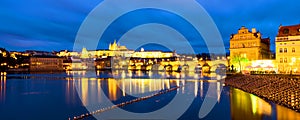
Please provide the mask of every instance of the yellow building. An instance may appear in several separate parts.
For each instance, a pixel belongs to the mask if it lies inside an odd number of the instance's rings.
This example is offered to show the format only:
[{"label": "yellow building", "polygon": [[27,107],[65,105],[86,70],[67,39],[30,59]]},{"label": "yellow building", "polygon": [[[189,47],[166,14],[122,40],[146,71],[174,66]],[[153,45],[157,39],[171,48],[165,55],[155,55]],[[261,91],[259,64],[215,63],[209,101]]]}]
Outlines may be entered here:
[{"label": "yellow building", "polygon": [[[120,56],[128,58],[132,57],[137,58],[166,58],[173,57],[174,53],[172,52],[153,51],[143,51],[145,50],[140,51],[136,51],[127,49],[126,46],[122,46],[116,43],[118,42],[114,41],[114,43],[110,44],[109,45],[109,49],[107,50],[88,50],[85,48],[83,48],[81,53],[77,54],[82,58],[88,58],[101,57],[105,57],[103,58],[109,57]],[[69,55],[70,54],[66,53],[61,52],[59,56]]]},{"label": "yellow building", "polygon": [[65,50],[60,51],[59,53],[55,54],[60,57],[66,57],[79,56],[79,53],[77,52],[73,52]]},{"label": "yellow building", "polygon": [[122,46],[116,43],[116,39],[113,44],[109,44],[109,50],[114,51],[124,51],[129,50],[125,47],[127,46]]},{"label": "yellow building", "polygon": [[254,60],[269,59],[271,54],[270,49],[270,39],[268,38],[262,38],[262,36],[260,32],[257,32],[255,28],[252,28],[252,31],[250,31],[245,27],[244,26],[239,29],[237,34],[235,34],[231,35],[230,42],[230,58],[232,58],[235,56],[239,56],[244,57],[251,61]]},{"label": "yellow building", "polygon": [[107,50],[101,50],[89,51],[87,52],[93,56],[99,57],[103,56],[107,57],[108,56],[118,56],[127,57],[131,57],[134,52],[134,50],[130,50],[125,47],[127,46],[122,46],[116,43],[118,42],[114,41],[114,43],[110,43],[109,45],[109,49]]},{"label": "yellow building", "polygon": [[300,24],[296,25],[288,26],[280,26],[276,38],[276,60],[277,64],[278,72],[283,73],[299,73],[300,67]]},{"label": "yellow building", "polygon": [[63,68],[63,58],[55,56],[32,56],[34,57],[30,57],[30,71],[61,71],[65,70]]},{"label": "yellow building", "polygon": [[132,57],[137,58],[169,58],[174,56],[174,53],[173,52],[169,52],[155,51],[137,51],[133,53]]}]

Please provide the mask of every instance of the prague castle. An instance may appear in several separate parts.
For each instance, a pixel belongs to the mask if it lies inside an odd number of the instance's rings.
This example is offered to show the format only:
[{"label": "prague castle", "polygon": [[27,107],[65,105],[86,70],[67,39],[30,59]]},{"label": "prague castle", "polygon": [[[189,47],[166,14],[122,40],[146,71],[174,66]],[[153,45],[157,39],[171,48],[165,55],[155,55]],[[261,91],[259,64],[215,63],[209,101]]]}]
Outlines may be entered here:
[{"label": "prague castle", "polygon": [[269,59],[271,54],[270,49],[270,39],[268,38],[262,38],[262,36],[260,32],[257,32],[255,28],[252,29],[252,31],[250,31],[245,27],[244,26],[239,29],[237,34],[235,34],[231,35],[230,42],[230,57],[232,58],[235,56],[241,56],[246,58],[251,61],[252,60],[256,60]]},{"label": "prague castle", "polygon": [[280,26],[276,38],[276,61],[278,65],[278,72],[281,73],[298,73],[298,72],[300,69],[300,45],[300,24],[296,25],[288,26]]},{"label": "prague castle", "polygon": [[122,46],[116,43],[116,39],[113,44],[109,44],[109,50],[114,51],[126,51],[129,50],[125,47],[127,46]]}]

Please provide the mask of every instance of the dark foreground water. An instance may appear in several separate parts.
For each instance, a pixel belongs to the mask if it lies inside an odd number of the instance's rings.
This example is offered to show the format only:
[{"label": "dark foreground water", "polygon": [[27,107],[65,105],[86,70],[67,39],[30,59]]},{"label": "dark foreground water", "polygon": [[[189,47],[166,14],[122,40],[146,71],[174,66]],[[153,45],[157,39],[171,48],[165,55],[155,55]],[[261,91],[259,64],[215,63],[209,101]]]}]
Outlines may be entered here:
[{"label": "dark foreground water", "polygon": [[[300,114],[289,109],[261,99],[253,95],[240,90],[224,86],[222,81],[213,80],[192,74],[172,73],[168,74],[164,73],[155,74],[151,73],[146,76],[142,73],[124,73],[120,72],[114,73],[98,71],[96,74],[87,72],[48,73],[22,74],[2,74],[0,81],[0,120],[18,120],[22,119],[31,120],[64,120],[106,107],[135,99],[141,97],[157,93],[162,90],[166,90],[177,86],[181,86],[179,89],[141,101],[126,105],[123,107],[110,110],[96,115],[92,117],[88,117],[85,119],[134,119],[137,117],[154,119],[162,113],[163,118],[170,118],[174,117],[184,120],[190,120],[199,119],[199,113],[204,100],[212,101],[216,99],[216,104],[210,112],[202,119],[237,119],[235,120],[258,119],[272,120],[279,119],[300,119]],[[182,113],[177,111],[183,111]]]}]

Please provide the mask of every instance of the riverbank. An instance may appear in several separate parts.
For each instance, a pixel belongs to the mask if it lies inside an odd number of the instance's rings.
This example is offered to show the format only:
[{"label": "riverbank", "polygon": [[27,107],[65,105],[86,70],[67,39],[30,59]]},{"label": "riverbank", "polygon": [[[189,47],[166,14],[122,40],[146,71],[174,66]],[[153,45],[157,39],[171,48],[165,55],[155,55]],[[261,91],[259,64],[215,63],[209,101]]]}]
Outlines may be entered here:
[{"label": "riverbank", "polygon": [[256,95],[266,100],[272,101],[277,104],[282,105],[291,109],[295,111],[300,112],[300,84],[300,80],[299,76],[276,75],[234,75],[227,78],[226,77],[225,83],[226,85],[234,87],[242,90]]}]

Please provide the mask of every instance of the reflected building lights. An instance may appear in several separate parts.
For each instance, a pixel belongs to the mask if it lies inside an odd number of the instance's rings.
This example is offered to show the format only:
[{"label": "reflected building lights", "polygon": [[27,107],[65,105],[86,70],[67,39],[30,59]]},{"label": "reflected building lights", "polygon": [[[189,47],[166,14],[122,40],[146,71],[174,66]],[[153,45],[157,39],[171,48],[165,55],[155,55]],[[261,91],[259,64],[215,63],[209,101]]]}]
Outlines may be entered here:
[{"label": "reflected building lights", "polygon": [[[106,94],[109,99],[113,101],[122,98],[126,98],[127,94],[134,95],[146,94],[155,93],[164,89],[169,89],[175,85],[178,86],[183,86],[179,89],[177,89],[177,95],[181,89],[182,93],[186,92],[189,96],[193,97],[192,91],[195,97],[199,97],[199,93],[202,99],[204,94],[207,90],[208,85],[214,87],[213,91],[216,91],[218,98],[218,102],[220,102],[220,95],[222,91],[221,86],[222,88],[223,82],[214,80],[208,81],[209,80],[181,79],[143,79],[139,78],[135,79],[131,78],[127,79],[113,79],[87,78],[80,76],[73,77],[65,77],[66,82],[65,87],[65,95],[67,101],[75,100],[77,94],[75,89],[77,85],[77,90],[82,100],[83,105],[87,106],[87,105],[91,104],[94,99],[99,103],[103,102],[104,98],[99,98],[103,92]],[[230,103],[230,107],[231,111],[232,119],[243,119],[247,118],[258,119],[262,119],[266,116],[271,116],[274,112],[271,105],[258,97],[254,95],[243,92],[236,89],[230,89],[231,94],[229,96],[231,101],[225,100],[225,101]],[[297,116],[294,111],[286,109],[283,107],[277,106],[276,110],[277,119],[299,119],[299,116],[295,118],[294,116]],[[0,87],[0,102],[3,102],[5,99],[6,89],[10,90],[10,86],[6,86],[7,82],[6,73],[1,72]],[[83,72],[70,72],[66,72],[68,76],[74,74],[79,75],[83,75],[87,73]],[[122,78],[126,75],[124,71],[120,71],[119,73],[122,74]],[[173,76],[184,76],[177,73]],[[118,87],[122,89],[122,93],[118,88]],[[100,71],[97,71],[97,74],[100,74]],[[12,85],[9,83],[12,81],[9,81],[8,85]],[[294,95],[292,95],[291,99],[293,99]],[[171,95],[161,96],[164,97]],[[9,93],[11,91],[6,91]]]},{"label": "reflected building lights", "polygon": [[[176,85],[177,87],[180,86],[180,80],[177,79],[175,82],[176,82]],[[177,95],[179,93],[179,89],[177,89]]]},{"label": "reflected building lights", "polygon": [[277,115],[277,119],[280,120],[299,120],[300,118],[300,113],[298,113],[292,110],[282,106],[278,105],[276,105]]},{"label": "reflected building lights", "polygon": [[127,96],[126,95],[125,82],[125,80],[122,80],[122,92],[123,96]]},{"label": "reflected building lights", "polygon": [[1,72],[0,85],[0,102],[5,102],[6,96],[6,72]]},{"label": "reflected building lights", "polygon": [[65,93],[67,104],[70,100],[71,102],[70,96],[71,92],[70,94],[70,80],[69,79],[71,78],[67,77],[66,78],[67,82],[66,93]]},{"label": "reflected building lights", "polygon": [[218,102],[220,102],[220,98],[221,94],[220,96],[221,92],[220,90],[221,88],[220,81],[218,81],[217,84],[217,90]]},{"label": "reflected building lights", "polygon": [[129,87],[130,91],[129,93],[132,94],[132,80],[130,78],[130,89]]},{"label": "reflected building lights", "polygon": [[88,86],[89,88],[88,83],[88,78],[81,78],[81,82],[80,80],[81,84],[81,88],[82,102],[85,106],[88,105],[88,96],[89,98],[88,93],[89,95],[88,90]]},{"label": "reflected building lights", "polygon": [[166,89],[169,89],[170,87],[170,82],[168,80],[164,80],[165,86],[166,84]]},{"label": "reflected building lights", "polygon": [[112,79],[108,79],[108,86],[109,96],[110,100],[117,100],[117,90],[118,84],[116,80]]},{"label": "reflected building lights", "polygon": [[163,89],[165,89],[164,81],[161,81],[162,90]]},{"label": "reflected building lights", "polygon": [[195,98],[197,96],[198,86],[198,82],[194,82],[194,92]]},{"label": "reflected building lights", "polygon": [[203,81],[201,79],[200,84],[200,96],[203,97]]},{"label": "reflected building lights", "polygon": [[270,118],[272,111],[272,107],[269,103],[258,97],[252,94],[247,93],[238,89],[232,88],[230,90],[230,102],[232,114],[232,119],[242,119],[251,117],[253,119],[261,119],[265,116],[269,116]]},{"label": "reflected building lights", "polygon": [[141,82],[141,86],[140,86],[142,90],[141,89],[142,93],[145,93],[145,81],[143,79]]},{"label": "reflected building lights", "polygon": [[[121,96],[125,96],[128,94],[133,96],[146,94],[159,91],[163,89],[170,89],[171,87],[171,82],[175,84],[180,85],[180,80],[172,80],[172,81],[165,79],[160,80],[154,79],[133,79],[129,78],[131,79],[122,79],[118,80],[112,79],[105,80],[103,81],[107,81],[108,88],[108,92],[107,90],[110,99],[112,100],[116,100],[117,99]],[[119,95],[118,92],[118,87],[122,89],[121,93]]]},{"label": "reflected building lights", "polygon": [[101,97],[102,95],[101,82],[102,79],[98,78],[97,81],[97,95],[96,99],[97,97],[99,104],[101,102],[102,98]]}]

